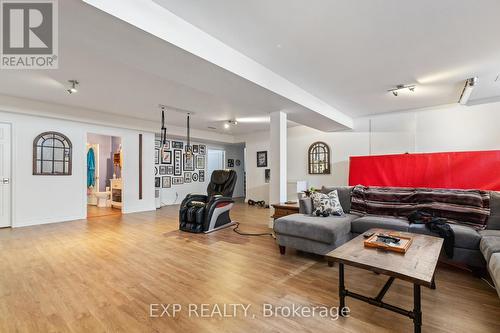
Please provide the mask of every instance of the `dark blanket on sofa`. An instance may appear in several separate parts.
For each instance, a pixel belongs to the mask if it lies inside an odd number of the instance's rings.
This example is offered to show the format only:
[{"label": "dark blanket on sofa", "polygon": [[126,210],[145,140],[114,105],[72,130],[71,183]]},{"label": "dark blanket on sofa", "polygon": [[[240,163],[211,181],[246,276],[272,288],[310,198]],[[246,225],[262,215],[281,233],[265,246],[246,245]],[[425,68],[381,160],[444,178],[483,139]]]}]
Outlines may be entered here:
[{"label": "dark blanket on sofa", "polygon": [[490,214],[489,204],[490,200],[490,194],[488,191],[472,190],[431,189],[427,188],[403,188],[381,187],[368,187],[359,185],[354,187],[352,194],[351,212],[362,214],[381,215],[407,218],[412,212],[419,211],[424,211],[429,213],[433,216],[447,219],[451,223],[456,223],[471,226],[477,229],[484,229]]}]

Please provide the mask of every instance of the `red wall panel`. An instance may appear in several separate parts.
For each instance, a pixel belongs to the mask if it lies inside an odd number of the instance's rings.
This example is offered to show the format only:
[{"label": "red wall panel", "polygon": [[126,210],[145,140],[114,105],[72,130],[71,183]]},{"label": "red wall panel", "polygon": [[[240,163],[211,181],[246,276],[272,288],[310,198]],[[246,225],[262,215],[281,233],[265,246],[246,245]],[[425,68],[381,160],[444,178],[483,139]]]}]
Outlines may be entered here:
[{"label": "red wall panel", "polygon": [[500,190],[500,150],[492,151],[457,152],[439,153],[404,154],[394,155],[350,157],[349,185],[379,186],[444,188],[467,189]]}]

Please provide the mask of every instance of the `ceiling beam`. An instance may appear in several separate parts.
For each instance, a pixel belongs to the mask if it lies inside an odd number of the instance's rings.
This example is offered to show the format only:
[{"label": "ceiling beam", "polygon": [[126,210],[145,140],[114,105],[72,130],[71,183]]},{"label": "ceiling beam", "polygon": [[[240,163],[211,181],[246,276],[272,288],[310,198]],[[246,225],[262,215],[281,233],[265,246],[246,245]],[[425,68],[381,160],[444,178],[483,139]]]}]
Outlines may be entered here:
[{"label": "ceiling beam", "polygon": [[[152,0],[83,0],[84,2],[97,8],[136,27],[220,67],[275,93],[305,108],[307,112],[315,113],[332,123],[332,128],[352,129],[353,125],[352,118],[323,101],[243,54],[237,51],[177,16]],[[317,121],[324,126],[325,122]],[[313,123],[307,125],[315,127]]]}]

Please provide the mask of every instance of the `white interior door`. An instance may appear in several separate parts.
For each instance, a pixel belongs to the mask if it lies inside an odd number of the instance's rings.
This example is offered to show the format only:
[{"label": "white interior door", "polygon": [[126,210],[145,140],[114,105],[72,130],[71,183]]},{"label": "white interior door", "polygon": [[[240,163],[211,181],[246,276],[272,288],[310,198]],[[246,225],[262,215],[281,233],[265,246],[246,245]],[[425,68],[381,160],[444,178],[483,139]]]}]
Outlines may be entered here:
[{"label": "white interior door", "polygon": [[4,124],[0,123],[0,227],[11,227],[11,155],[11,129],[9,124]]},{"label": "white interior door", "polygon": [[221,170],[225,168],[225,162],[224,164],[225,156],[225,150],[209,149],[208,148],[207,169],[206,181],[210,181],[212,173],[215,170]]}]

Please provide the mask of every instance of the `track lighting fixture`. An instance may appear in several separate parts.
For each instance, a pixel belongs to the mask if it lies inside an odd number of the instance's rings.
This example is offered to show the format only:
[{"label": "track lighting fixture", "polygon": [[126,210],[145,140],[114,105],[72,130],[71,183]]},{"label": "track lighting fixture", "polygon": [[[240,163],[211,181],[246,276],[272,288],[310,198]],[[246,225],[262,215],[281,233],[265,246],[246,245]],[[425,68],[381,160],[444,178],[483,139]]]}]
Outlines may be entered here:
[{"label": "track lighting fixture", "polygon": [[68,80],[69,83],[71,83],[71,87],[66,91],[70,94],[77,93],[78,91],[76,87],[80,84],[79,83],[77,80]]},{"label": "track lighting fixture", "polygon": [[462,93],[459,100],[459,104],[463,105],[467,104],[469,100],[473,90],[477,84],[478,80],[477,76],[466,80]]},{"label": "track lighting fixture", "polygon": [[414,92],[416,87],[415,85],[405,85],[402,84],[398,85],[394,88],[393,89],[389,89],[388,92],[390,92],[395,96],[397,97],[398,96],[400,91],[406,89],[407,89],[412,92]]},{"label": "track lighting fixture", "polygon": [[192,153],[191,141],[190,134],[190,117],[191,113],[188,112],[187,115],[187,139],[186,150],[186,154],[191,155]]}]

